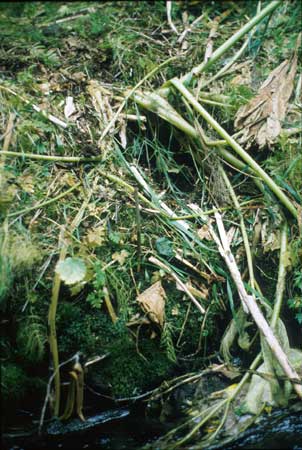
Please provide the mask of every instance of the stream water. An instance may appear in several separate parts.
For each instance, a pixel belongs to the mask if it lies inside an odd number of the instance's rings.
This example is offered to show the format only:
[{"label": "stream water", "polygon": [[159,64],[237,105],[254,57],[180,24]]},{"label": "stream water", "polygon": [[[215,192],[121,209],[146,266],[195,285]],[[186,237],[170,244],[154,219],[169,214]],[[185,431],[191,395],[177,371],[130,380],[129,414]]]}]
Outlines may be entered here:
[{"label": "stream water", "polygon": [[[120,408],[107,411],[90,417],[84,424],[77,419],[73,421],[67,426],[63,426],[58,422],[49,426],[47,436],[38,437],[37,433],[33,433],[17,430],[2,435],[2,450],[95,450],[135,450],[142,449],[147,443],[152,444],[164,431],[162,424],[146,420],[141,411]],[[247,449],[285,449],[302,450],[302,418],[301,413],[289,413],[285,411],[275,411],[271,416],[264,418],[258,425],[251,428],[238,440],[230,444],[223,443],[208,448],[208,450],[234,450],[238,448]],[[184,449],[201,450],[197,443]],[[157,448],[155,443],[153,449]]]}]

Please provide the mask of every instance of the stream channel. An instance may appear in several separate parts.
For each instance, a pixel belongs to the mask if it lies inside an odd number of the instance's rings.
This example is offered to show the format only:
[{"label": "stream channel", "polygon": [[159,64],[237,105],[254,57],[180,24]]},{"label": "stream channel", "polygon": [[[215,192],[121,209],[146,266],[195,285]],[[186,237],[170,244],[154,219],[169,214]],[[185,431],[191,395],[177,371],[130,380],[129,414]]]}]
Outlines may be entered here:
[{"label": "stream channel", "polygon": [[[20,412],[20,421],[25,422],[17,428],[11,428],[2,434],[2,450],[89,450],[134,450],[143,449],[145,445],[149,444],[148,448],[156,450],[163,447],[158,447],[155,442],[167,429],[158,421],[146,419],[143,405],[112,409],[96,414],[87,417],[85,422],[81,422],[80,419],[74,419],[64,425],[60,422],[53,422],[46,426],[47,432],[39,437],[37,431],[37,417],[33,417],[33,414],[27,413],[27,426],[25,426],[26,412]],[[245,449],[285,449],[302,450],[302,412],[293,413],[288,410],[276,410],[272,414],[261,419],[260,423],[247,430],[239,439],[227,444],[222,442],[208,448],[208,450],[234,450],[238,448]],[[191,445],[180,448],[184,450],[202,450],[196,441]]]}]

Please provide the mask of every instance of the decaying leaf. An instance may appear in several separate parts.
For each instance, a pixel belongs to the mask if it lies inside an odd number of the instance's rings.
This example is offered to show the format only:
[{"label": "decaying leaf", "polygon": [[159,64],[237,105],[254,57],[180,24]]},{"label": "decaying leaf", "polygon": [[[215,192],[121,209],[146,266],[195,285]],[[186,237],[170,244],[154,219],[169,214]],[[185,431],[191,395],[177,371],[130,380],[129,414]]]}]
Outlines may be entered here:
[{"label": "decaying leaf", "polygon": [[252,99],[249,103],[238,110],[235,121],[235,128],[243,132],[238,142],[249,147],[255,143],[261,148],[267,145],[269,146],[274,143],[281,131],[281,122],[284,120],[289,101],[294,87],[294,79],[297,67],[297,50],[301,42],[301,33],[298,38],[295,54],[291,62],[287,60],[283,61],[279,66],[272,71],[260,88],[257,96]]},{"label": "decaying leaf", "polygon": [[211,240],[213,239],[211,234],[209,230],[209,226],[208,224],[204,224],[197,232],[198,236],[201,240],[205,239],[207,240]]},{"label": "decaying leaf", "polygon": [[129,254],[126,250],[122,250],[121,252],[115,252],[112,256],[112,260],[117,261],[121,265],[123,265],[125,261]]},{"label": "decaying leaf", "polygon": [[18,177],[18,184],[21,186],[22,190],[29,194],[35,193],[34,192],[34,183],[33,176],[31,175],[24,174]]},{"label": "decaying leaf", "polygon": [[106,234],[106,230],[103,226],[99,226],[89,230],[86,236],[86,240],[88,244],[89,247],[96,247],[102,245],[105,239]]},{"label": "decaying leaf", "polygon": [[151,320],[156,323],[163,327],[164,321],[165,299],[166,295],[160,280],[152,285],[137,297],[137,301],[141,304],[142,308],[148,315]]}]

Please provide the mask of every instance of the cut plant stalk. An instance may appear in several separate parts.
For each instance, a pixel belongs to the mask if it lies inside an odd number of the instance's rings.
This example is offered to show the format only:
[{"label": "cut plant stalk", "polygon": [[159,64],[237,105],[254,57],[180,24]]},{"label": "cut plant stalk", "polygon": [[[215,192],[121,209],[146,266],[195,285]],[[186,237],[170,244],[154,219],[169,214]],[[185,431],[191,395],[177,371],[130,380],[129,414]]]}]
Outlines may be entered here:
[{"label": "cut plant stalk", "polygon": [[221,126],[200,104],[183,84],[180,80],[175,78],[170,82],[184,97],[203,118],[209,123],[234,150],[270,188],[281,202],[296,219],[298,218],[298,212],[292,203],[275,182],[271,178],[241,146],[224,130]]},{"label": "cut plant stalk", "polygon": [[[207,61],[202,63],[183,76],[181,79],[181,82],[187,85],[191,83],[192,79],[208,69],[227,51],[239,40],[246,34],[255,26],[264,19],[267,15],[272,13],[281,3],[281,0],[273,1],[269,4],[252,19],[248,22],[239,30],[217,49],[214,52],[211,57]],[[162,96],[166,96],[169,94],[170,90],[169,82],[166,82],[157,92]]]},{"label": "cut plant stalk", "polygon": [[[185,133],[188,136],[199,141],[200,141],[200,136],[197,130],[177,113],[177,111],[164,99],[154,93],[146,92],[141,92],[133,94],[132,99],[140,106],[156,114],[166,121]],[[223,147],[221,146],[228,143],[224,140],[222,141],[217,141],[217,152],[230,164],[237,169],[247,172],[247,168],[250,173],[245,173],[250,176],[256,176],[253,170]],[[257,178],[253,178],[253,180],[261,192],[264,192],[264,188],[261,181]]]},{"label": "cut plant stalk", "polygon": [[[52,357],[54,377],[55,389],[55,397],[53,414],[57,417],[59,416],[60,404],[60,382],[59,359],[58,346],[57,342],[56,327],[56,314],[58,302],[59,293],[61,282],[59,275],[55,273],[53,284],[51,302],[49,308],[48,320],[49,332],[49,342],[50,350]],[[61,247],[59,257],[59,261],[63,261],[65,259],[67,252],[67,246],[64,240],[64,235],[65,229],[62,227],[59,238],[59,247]]]}]

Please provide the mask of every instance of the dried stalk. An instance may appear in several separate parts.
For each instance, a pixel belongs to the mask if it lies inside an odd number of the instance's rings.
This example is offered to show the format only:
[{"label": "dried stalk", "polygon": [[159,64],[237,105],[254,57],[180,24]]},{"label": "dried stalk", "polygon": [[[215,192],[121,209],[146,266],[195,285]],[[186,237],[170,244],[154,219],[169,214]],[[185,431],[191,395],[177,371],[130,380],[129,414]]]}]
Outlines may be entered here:
[{"label": "dried stalk", "polygon": [[16,93],[11,89],[0,85],[0,89],[1,89],[19,98],[25,103],[29,105],[37,112],[41,113],[43,116],[56,125],[60,126],[65,129],[66,127],[67,129],[67,125],[65,122],[49,113],[47,111],[43,110],[38,106],[32,103],[21,95]]},{"label": "dried stalk", "polygon": [[220,238],[220,240],[211,226],[210,228],[211,233],[218,247],[220,253],[227,265],[237,288],[242,303],[245,307],[249,311],[258,327],[283,370],[286,375],[293,383],[294,388],[298,396],[302,399],[302,389],[301,385],[295,383],[295,379],[300,381],[300,378],[296,371],[291,366],[287,357],[263,315],[252,295],[248,295],[243,284],[240,273],[235,261],[234,257],[231,252],[221,216],[219,213],[215,213],[216,222],[218,227]]}]

